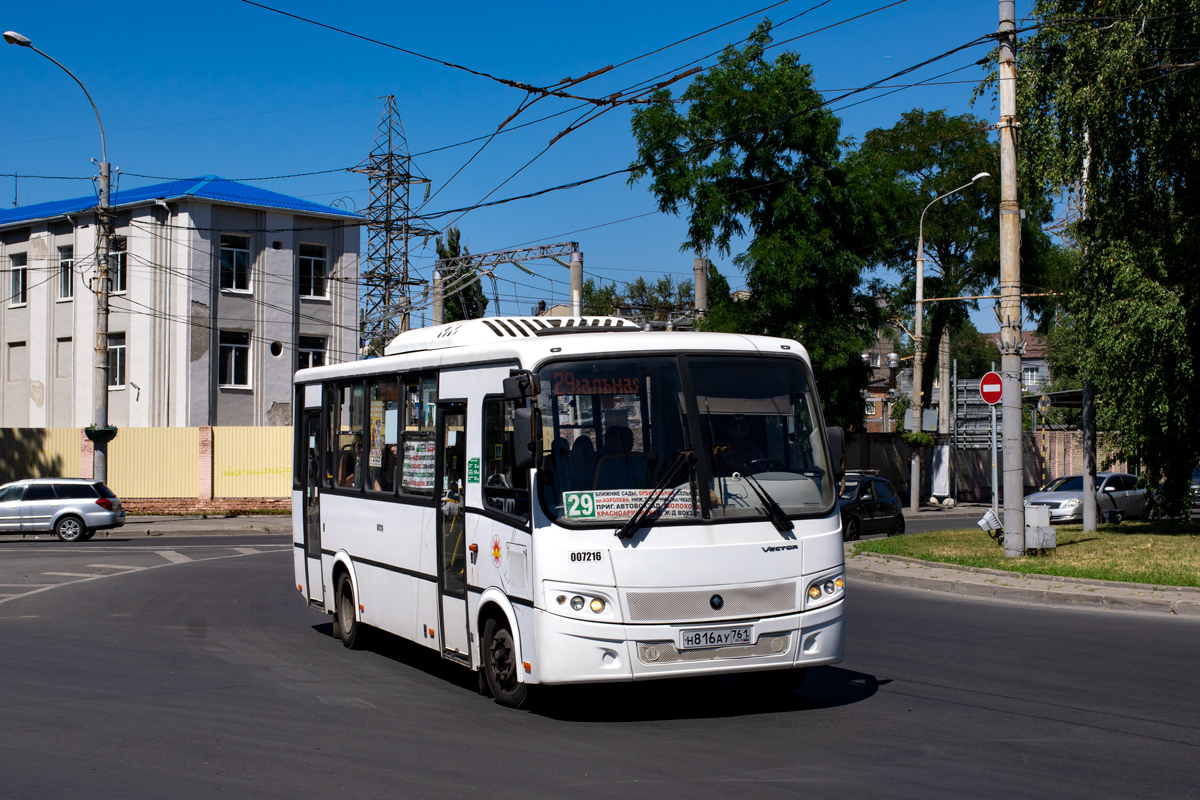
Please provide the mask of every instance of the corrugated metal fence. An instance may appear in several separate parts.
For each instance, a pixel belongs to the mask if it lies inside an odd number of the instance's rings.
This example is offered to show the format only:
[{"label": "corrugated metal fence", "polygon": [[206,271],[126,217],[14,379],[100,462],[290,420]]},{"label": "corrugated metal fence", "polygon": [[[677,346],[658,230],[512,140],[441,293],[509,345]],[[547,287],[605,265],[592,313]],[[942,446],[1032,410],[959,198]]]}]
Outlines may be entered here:
[{"label": "corrugated metal fence", "polygon": [[[291,483],[292,426],[270,427],[162,428],[122,428],[109,446],[108,485],[123,499],[159,498],[166,499],[209,499],[209,493],[202,484],[211,477],[211,499],[239,498],[290,499]],[[28,477],[87,477],[91,475],[91,449],[80,428],[0,428],[0,483]],[[201,439],[211,435],[212,448],[201,448]]]}]

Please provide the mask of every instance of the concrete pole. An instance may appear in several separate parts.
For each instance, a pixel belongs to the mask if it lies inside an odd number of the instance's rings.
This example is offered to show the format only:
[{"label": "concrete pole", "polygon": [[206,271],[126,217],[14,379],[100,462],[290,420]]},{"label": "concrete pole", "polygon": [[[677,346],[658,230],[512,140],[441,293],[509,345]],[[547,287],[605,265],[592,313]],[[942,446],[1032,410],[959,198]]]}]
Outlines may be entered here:
[{"label": "concrete pole", "polygon": [[950,430],[952,388],[951,383],[950,348],[950,336],[948,327],[944,327],[940,338],[939,353],[939,401],[938,430],[939,434],[949,434]]},{"label": "concrete pole", "polygon": [[583,252],[572,252],[569,263],[570,275],[571,310],[572,316],[579,317],[583,315],[582,302],[583,274]]},{"label": "concrete pole", "polygon": [[442,291],[442,283],[443,281],[440,269],[435,267],[433,271],[431,283],[431,299],[432,303],[431,316],[431,321],[432,325],[439,325],[443,324],[444,318],[444,299]]},{"label": "concrete pole", "polygon": [[[923,211],[920,221],[916,263],[915,282],[916,290],[915,303],[913,381],[911,405],[912,413],[910,424],[910,432],[916,433],[921,431],[922,411],[922,397],[921,386],[923,377],[922,371],[923,303],[923,268],[924,264],[923,247]],[[922,448],[912,447],[911,452],[910,479],[910,510],[914,515],[919,511],[920,505]]]},{"label": "concrete pole", "polygon": [[707,274],[709,263],[708,258],[694,258],[694,273],[695,310],[697,318],[705,318],[708,309],[707,296]]},{"label": "concrete pole", "polygon": [[[97,217],[97,252],[98,274],[96,292],[96,330],[94,343],[93,425],[96,430],[108,428],[108,344],[111,242],[112,230],[110,189],[111,185],[110,164],[105,160],[100,163],[100,177],[98,190],[99,202]],[[107,481],[107,439],[101,435],[93,440],[93,480]]]},{"label": "concrete pole", "polygon": [[1083,473],[1083,501],[1082,508],[1084,533],[1096,532],[1097,528],[1096,475],[1096,427],[1094,401],[1094,386],[1090,380],[1085,380],[1083,384],[1082,399],[1083,451],[1084,466]]},{"label": "concrete pole", "polygon": [[1015,140],[1016,125],[1015,0],[1000,0],[999,5],[999,64],[1001,117],[998,126],[1001,155],[1000,250],[1001,283],[1000,288],[1002,405],[1004,536],[1004,549],[1006,557],[1020,557],[1024,552],[1021,356],[1023,348],[1019,250],[1020,228]]}]

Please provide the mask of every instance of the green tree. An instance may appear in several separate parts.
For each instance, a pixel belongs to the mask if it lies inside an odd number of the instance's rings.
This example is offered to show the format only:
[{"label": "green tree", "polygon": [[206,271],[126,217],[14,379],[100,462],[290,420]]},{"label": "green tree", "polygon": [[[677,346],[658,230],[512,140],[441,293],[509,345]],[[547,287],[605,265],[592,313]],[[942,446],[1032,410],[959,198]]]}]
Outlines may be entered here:
[{"label": "green tree", "polygon": [[[479,272],[472,266],[464,265],[443,276],[443,285],[450,288],[450,293],[445,296],[443,310],[444,322],[448,323],[462,320],[480,318],[485,315],[488,301],[484,293]],[[464,255],[469,255],[469,250],[461,245],[461,233],[459,229],[452,227],[447,230],[446,241],[439,236],[434,244],[439,259],[455,258]]]},{"label": "green tree", "polygon": [[[879,263],[901,274],[901,284],[893,298],[895,305],[912,310],[915,299],[915,266],[921,214],[933,199],[971,181],[977,173],[999,174],[999,147],[989,136],[987,124],[970,114],[951,116],[942,111],[915,110],[905,113],[893,128],[870,130],[850,160],[857,178],[871,188],[881,242],[877,250]],[[993,294],[999,279],[999,187],[997,182],[975,184],[929,208],[924,218],[924,296],[928,299]],[[930,407],[942,332],[950,331],[952,351],[957,332],[967,331],[973,354],[978,354],[978,338],[968,312],[979,307],[978,301],[938,301],[925,305],[922,387],[923,407]],[[1044,286],[1059,257],[1058,249],[1040,227],[1051,220],[1052,205],[1041,192],[1022,199],[1027,214],[1022,226],[1021,258],[1024,282]],[[1041,312],[1045,305],[1039,302],[1032,310]],[[999,355],[993,347],[990,360]]]},{"label": "green tree", "polygon": [[663,321],[688,313],[694,306],[693,282],[685,280],[677,284],[668,274],[655,281],[646,281],[642,276],[627,285],[624,293],[618,290],[615,283],[597,283],[590,278],[584,281],[582,295],[583,313],[591,315],[611,315],[625,310],[640,319]]},{"label": "green tree", "polygon": [[1017,107],[1022,117],[1022,167],[1048,191],[1074,186],[1082,212],[1069,232],[1079,251],[1079,269],[1067,299],[1074,341],[1078,348],[1077,373],[1095,383],[1099,418],[1111,420],[1122,456],[1140,458],[1151,484],[1163,483],[1164,509],[1171,514],[1185,513],[1188,475],[1200,454],[1200,392],[1195,391],[1200,345],[1200,294],[1196,289],[1195,264],[1200,242],[1200,90],[1192,60],[1200,45],[1200,14],[1180,14],[1180,4],[1163,0],[1037,0],[1033,10],[1039,32],[1023,44]]},{"label": "green tree", "polygon": [[695,78],[676,103],[668,89],[657,92],[653,102],[633,113],[632,127],[639,153],[630,182],[649,177],[661,211],[676,214],[686,211],[687,233],[682,252],[730,254],[736,241],[748,237],[747,248],[732,260],[745,275],[750,300],[737,303],[716,297],[706,328],[788,336],[801,340],[810,354],[823,398],[827,422],[860,429],[867,372],[859,355],[873,340],[882,316],[871,291],[865,291],[862,271],[867,264],[872,236],[870,210],[842,163],[838,118],[822,106],[823,99],[813,87],[812,70],[793,52],[785,52],[769,63],[763,53],[771,40],[769,20],[757,26],[742,49],[726,47],[717,66]]}]

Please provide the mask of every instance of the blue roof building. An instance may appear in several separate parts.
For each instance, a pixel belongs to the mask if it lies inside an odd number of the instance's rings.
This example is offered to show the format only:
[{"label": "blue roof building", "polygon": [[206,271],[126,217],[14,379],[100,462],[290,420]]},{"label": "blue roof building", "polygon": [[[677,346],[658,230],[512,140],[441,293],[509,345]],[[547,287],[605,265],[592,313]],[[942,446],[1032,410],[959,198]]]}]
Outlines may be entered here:
[{"label": "blue roof building", "polygon": [[[116,191],[112,199],[115,233],[109,327],[109,420],[116,426],[291,425],[292,375],[296,368],[356,358],[361,215],[211,175]],[[0,285],[5,291],[0,307],[0,427],[79,427],[91,424],[96,303],[91,289],[96,278],[96,196],[90,196],[0,210]]]}]

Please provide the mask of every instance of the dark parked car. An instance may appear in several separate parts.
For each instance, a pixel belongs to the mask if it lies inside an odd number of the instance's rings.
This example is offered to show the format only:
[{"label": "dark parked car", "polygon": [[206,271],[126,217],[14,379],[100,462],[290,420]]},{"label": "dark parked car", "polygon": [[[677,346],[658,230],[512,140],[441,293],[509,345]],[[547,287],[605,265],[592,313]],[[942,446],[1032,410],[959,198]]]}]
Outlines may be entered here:
[{"label": "dark parked car", "polygon": [[863,534],[885,533],[889,536],[902,534],[905,529],[905,522],[900,501],[891,485],[886,479],[849,472],[845,477],[845,485],[839,499],[844,541],[858,540]]},{"label": "dark parked car", "polygon": [[104,483],[90,480],[64,479],[30,479],[17,481],[0,486],[0,533],[54,532],[62,541],[85,541],[93,536],[96,531],[124,526],[125,514],[119,499]]}]

